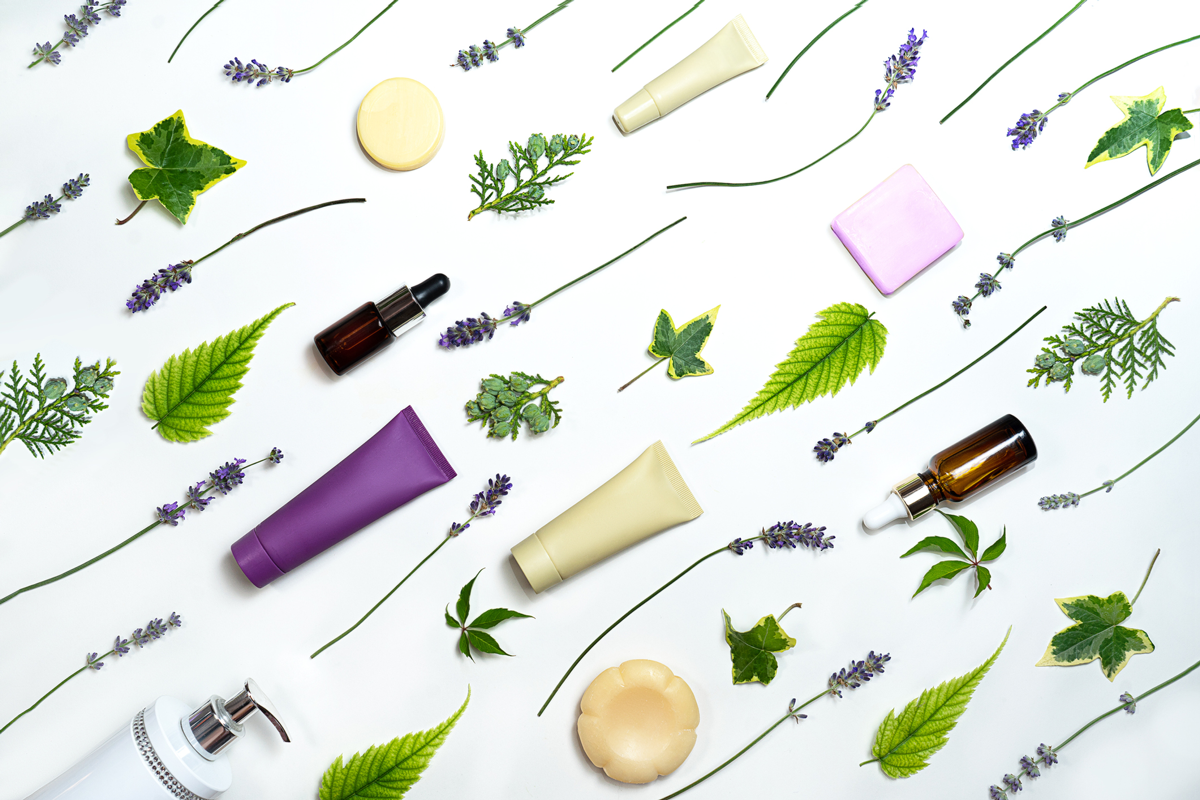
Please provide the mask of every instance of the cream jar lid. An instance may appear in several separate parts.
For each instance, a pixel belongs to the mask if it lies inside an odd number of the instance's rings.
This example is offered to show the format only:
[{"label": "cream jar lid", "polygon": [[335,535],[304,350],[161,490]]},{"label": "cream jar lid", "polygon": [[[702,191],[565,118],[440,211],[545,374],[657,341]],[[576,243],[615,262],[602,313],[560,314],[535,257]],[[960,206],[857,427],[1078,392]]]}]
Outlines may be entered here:
[{"label": "cream jar lid", "polygon": [[443,141],[445,129],[443,112],[435,95],[423,84],[413,79],[397,77],[383,81],[370,90],[361,102],[357,118],[357,130],[359,141],[370,157],[386,168],[402,171],[416,169],[428,163],[437,153]]}]

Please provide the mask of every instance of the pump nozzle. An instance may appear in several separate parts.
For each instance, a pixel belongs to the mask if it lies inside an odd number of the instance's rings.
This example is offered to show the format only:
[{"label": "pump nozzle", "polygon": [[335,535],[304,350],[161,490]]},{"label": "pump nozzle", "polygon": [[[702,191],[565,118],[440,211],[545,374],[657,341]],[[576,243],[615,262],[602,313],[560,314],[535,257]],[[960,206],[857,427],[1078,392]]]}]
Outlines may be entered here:
[{"label": "pump nozzle", "polygon": [[273,705],[253,679],[247,677],[243,690],[228,701],[216,695],[182,722],[184,733],[200,755],[212,760],[231,744],[245,734],[244,721],[259,711],[271,722],[285,742],[290,742],[289,736],[278,716]]}]

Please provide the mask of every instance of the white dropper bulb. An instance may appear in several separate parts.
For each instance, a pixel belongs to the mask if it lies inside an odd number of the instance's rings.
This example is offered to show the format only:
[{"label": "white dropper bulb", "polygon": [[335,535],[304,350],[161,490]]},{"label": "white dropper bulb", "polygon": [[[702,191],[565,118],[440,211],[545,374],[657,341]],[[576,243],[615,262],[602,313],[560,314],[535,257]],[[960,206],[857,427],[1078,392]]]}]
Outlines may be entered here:
[{"label": "white dropper bulb", "polygon": [[895,492],[891,492],[885,501],[867,513],[863,519],[863,525],[870,530],[877,530],[897,520],[907,519],[908,515],[906,506]]}]

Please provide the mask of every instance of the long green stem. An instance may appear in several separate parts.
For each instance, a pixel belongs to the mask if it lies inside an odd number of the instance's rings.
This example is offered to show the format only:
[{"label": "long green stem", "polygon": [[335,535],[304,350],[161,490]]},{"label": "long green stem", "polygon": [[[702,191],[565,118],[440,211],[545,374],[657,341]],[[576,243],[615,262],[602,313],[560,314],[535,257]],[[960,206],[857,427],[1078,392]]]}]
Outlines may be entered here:
[{"label": "long green stem", "polygon": [[618,392],[621,392],[637,380],[665,361],[670,357],[664,357],[658,359],[648,367],[625,384],[618,388]]},{"label": "long green stem", "polygon": [[1146,584],[1154,567],[1155,563],[1161,552],[1161,549],[1157,549],[1152,559],[1142,582],[1137,592],[1131,601],[1131,605],[1135,604]]},{"label": "long green stem", "polygon": [[768,180],[741,183],[719,182],[706,181],[672,185],[666,186],[668,190],[707,186],[722,187],[745,187],[769,184],[792,177],[819,163],[852,141],[861,134],[875,117],[878,112],[873,109],[871,115],[863,126],[846,140],[817,159],[790,173]]},{"label": "long green stem", "polygon": [[695,781],[669,795],[665,796],[660,800],[669,800],[687,791],[720,771],[744,754],[781,724],[790,718],[795,718],[799,721],[798,712],[817,700],[827,695],[829,691],[824,691],[796,708],[789,708],[789,712],[778,720],[740,751],[711,771]]},{"label": "long green stem", "polygon": [[308,67],[302,69],[294,70],[292,74],[300,74],[314,69],[339,52],[350,44],[376,21],[395,5],[398,0],[392,0],[381,11],[345,42],[314,64]]},{"label": "long green stem", "polygon": [[[522,34],[526,34],[546,20],[563,10],[575,0],[562,0],[554,9],[540,17],[528,26],[517,28]],[[511,36],[495,46],[496,50],[502,49],[515,41]],[[449,66],[456,67],[461,66],[457,63],[454,63]]]},{"label": "long green stem", "polygon": [[366,203],[366,198],[350,198],[330,201],[311,206],[279,216],[264,222],[236,235],[224,244],[193,262],[192,266],[196,265],[219,252],[235,242],[247,237],[260,229],[287,219],[301,215],[325,207],[349,203]]},{"label": "long green stem", "polygon": [[[705,0],[698,0],[692,7],[671,22],[639,47],[614,67],[610,72],[614,72],[639,53],[673,26],[685,18],[698,8]],[[866,2],[866,0],[861,0],[861,2]]]},{"label": "long green stem", "polygon": [[169,64],[184,42],[195,28],[210,14],[225,1],[223,0],[217,0],[217,2],[202,15],[196,21],[187,31],[173,50],[168,59]]},{"label": "long green stem", "polygon": [[1003,64],[985,80],[961,102],[944,117],[940,120],[939,125],[946,121],[978,94],[985,86],[1007,67],[1051,32],[1080,8],[1088,0],[1080,0],[1070,10],[1036,38]]},{"label": "long green stem", "polygon": [[[872,424],[872,429],[884,420],[945,385],[977,364],[1002,346],[1047,309],[1045,305],[1024,322],[990,349],[961,369],[943,381],[899,406],[876,420]],[[851,439],[866,430],[865,426],[849,436]]]},{"label": "long green stem", "polygon": [[[50,690],[29,707],[17,715],[1,728],[0,726],[0,734],[2,734],[18,720],[35,709],[52,694],[72,679],[89,668],[85,665],[69,675]],[[99,658],[103,659],[111,655],[116,651],[108,651],[110,652]]]},{"label": "long green stem", "polygon": [[1080,499],[1105,489],[1109,489],[1117,483],[1133,473],[1142,466],[1169,447],[1189,430],[1198,422],[1200,422],[1200,416],[1196,416],[1186,427],[1173,437],[1166,443],[1130,469],[1111,482],[1107,482],[1096,488],[1080,495]]},{"label": "long green stem", "polygon": [[859,0],[855,5],[832,22],[813,38],[788,65],[783,72],[772,86],[766,95],[766,99],[770,99],[770,97],[792,68],[809,49],[826,33],[844,19],[856,11],[869,0]]}]

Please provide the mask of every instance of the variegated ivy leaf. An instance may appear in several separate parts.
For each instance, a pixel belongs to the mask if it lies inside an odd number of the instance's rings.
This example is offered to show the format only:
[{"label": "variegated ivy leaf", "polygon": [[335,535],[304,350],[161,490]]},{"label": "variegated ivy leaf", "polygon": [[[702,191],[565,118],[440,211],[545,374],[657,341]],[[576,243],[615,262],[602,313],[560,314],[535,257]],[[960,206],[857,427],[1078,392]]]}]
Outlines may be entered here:
[{"label": "variegated ivy leaf", "polygon": [[788,650],[795,646],[796,640],[787,635],[773,614],[762,618],[748,631],[738,631],[732,628],[730,616],[722,609],[725,626],[725,636],[731,652],[733,684],[740,684],[758,681],[765,685],[770,683],[777,671],[777,661],[774,653]]},{"label": "variegated ivy leaf", "polygon": [[699,356],[713,329],[720,305],[686,322],[682,327],[675,327],[672,317],[665,309],[661,310],[654,327],[652,342],[648,348],[650,354],[660,359],[670,359],[668,373],[671,378],[678,379],[693,375],[709,375],[715,370]]},{"label": "variegated ivy leaf", "polygon": [[1167,98],[1162,86],[1151,93],[1140,97],[1114,96],[1110,97],[1124,115],[1122,121],[1107,130],[1090,153],[1085,168],[1101,162],[1125,156],[1144,146],[1150,173],[1155,174],[1165,161],[1176,136],[1194,127],[1178,107],[1162,113]]},{"label": "variegated ivy leaf", "polygon": [[1065,615],[1076,621],[1073,625],[1055,634],[1037,666],[1071,666],[1099,659],[1103,673],[1111,682],[1135,654],[1153,652],[1154,645],[1147,634],[1142,630],[1125,627],[1121,625],[1132,613],[1132,604],[1123,592],[1117,591],[1104,599],[1093,595],[1056,599],[1056,603]]}]

